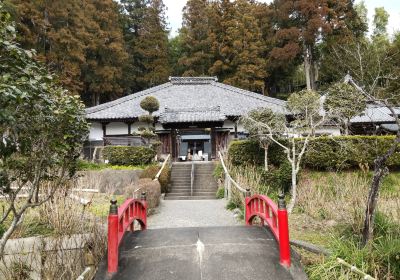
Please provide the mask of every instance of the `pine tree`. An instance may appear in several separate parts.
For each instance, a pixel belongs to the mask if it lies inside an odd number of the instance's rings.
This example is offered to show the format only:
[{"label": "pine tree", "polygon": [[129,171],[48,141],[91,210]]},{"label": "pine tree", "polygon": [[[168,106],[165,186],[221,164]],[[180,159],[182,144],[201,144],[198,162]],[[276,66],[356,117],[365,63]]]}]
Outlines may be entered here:
[{"label": "pine tree", "polygon": [[183,22],[182,27],[180,30],[180,35],[182,47],[182,52],[183,54],[178,63],[184,70],[183,76],[201,76],[208,75],[208,71],[212,63],[212,55],[210,45],[210,39],[209,35],[210,25],[209,20],[210,6],[207,0],[189,0],[183,10]]}]

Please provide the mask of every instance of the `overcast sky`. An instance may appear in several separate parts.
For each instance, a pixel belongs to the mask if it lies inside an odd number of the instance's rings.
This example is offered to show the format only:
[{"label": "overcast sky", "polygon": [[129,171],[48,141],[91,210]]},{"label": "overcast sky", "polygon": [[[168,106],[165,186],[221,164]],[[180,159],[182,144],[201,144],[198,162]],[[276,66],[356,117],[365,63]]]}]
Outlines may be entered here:
[{"label": "overcast sky", "polygon": [[[365,0],[368,9],[369,17],[370,21],[372,21],[375,7],[384,7],[388,11],[390,15],[388,29],[389,34],[393,34],[395,30],[400,30],[400,0]],[[181,26],[182,18],[182,10],[187,0],[164,0],[164,2],[167,7],[167,14],[168,20],[171,30],[171,36],[175,35]],[[258,0],[261,2],[271,2],[271,0]],[[357,3],[361,0],[356,0]]]}]

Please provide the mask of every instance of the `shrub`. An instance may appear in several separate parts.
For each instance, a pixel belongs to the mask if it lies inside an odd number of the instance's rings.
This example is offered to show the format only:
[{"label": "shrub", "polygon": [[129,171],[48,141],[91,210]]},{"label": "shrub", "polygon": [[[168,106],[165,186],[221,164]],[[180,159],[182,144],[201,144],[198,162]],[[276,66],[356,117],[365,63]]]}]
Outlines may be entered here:
[{"label": "shrub", "polygon": [[[161,192],[163,193],[167,192],[169,183],[170,183],[170,169],[168,165],[166,165],[160,175],[158,179],[159,182],[161,186]],[[147,178],[154,179],[161,167],[157,165],[153,165],[148,167],[144,170],[140,176],[140,178]]]},{"label": "shrub", "polygon": [[149,112],[151,114],[159,109],[159,102],[156,97],[150,96],[146,96],[140,103],[140,107],[145,110]]},{"label": "shrub", "polygon": [[139,198],[142,192],[146,192],[148,207],[150,209],[154,208],[158,206],[161,193],[161,187],[159,181],[154,181],[153,179],[147,178],[142,178],[137,182],[128,187],[126,191],[126,195],[130,197],[137,197]]},{"label": "shrub", "polygon": [[[395,136],[340,136],[338,137],[319,137],[311,140],[304,158],[303,165],[309,168],[322,170],[343,169],[358,167],[362,164],[370,166],[373,166],[375,157],[386,152],[392,144]],[[388,161],[388,166],[393,168],[400,166],[400,145],[397,151]]]},{"label": "shrub", "polygon": [[106,146],[103,151],[103,155],[105,159],[109,160],[109,163],[113,165],[140,165],[149,164],[153,159],[156,153],[154,149],[147,147],[139,146],[141,147],[131,146]]},{"label": "shrub", "polygon": [[260,146],[258,142],[253,140],[245,140],[243,141],[232,141],[229,147],[228,154],[228,158],[231,164],[235,166],[252,164],[253,165],[262,165],[264,161],[264,150]]},{"label": "shrub", "polygon": [[[302,165],[311,169],[324,170],[331,170],[356,168],[362,165],[373,166],[375,158],[387,151],[393,142],[394,136],[340,136],[336,137],[318,137],[310,140],[307,150],[302,161]],[[263,151],[258,142],[246,140],[244,141],[235,141],[231,143],[228,152],[229,159],[234,166],[251,164],[256,165],[263,165]],[[279,166],[286,161],[286,155],[278,144],[272,144],[269,148],[268,155],[270,163],[276,166]],[[400,144],[399,149],[388,161],[388,166],[392,168],[396,168],[400,167]],[[302,142],[302,139],[297,140]]]}]

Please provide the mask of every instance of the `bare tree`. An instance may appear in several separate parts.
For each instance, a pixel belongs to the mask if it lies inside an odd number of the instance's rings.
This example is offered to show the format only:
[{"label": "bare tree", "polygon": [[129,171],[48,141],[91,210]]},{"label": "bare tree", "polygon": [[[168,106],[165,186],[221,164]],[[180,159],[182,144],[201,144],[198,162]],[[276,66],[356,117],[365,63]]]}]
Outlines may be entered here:
[{"label": "bare tree", "polygon": [[311,137],[315,135],[315,130],[325,122],[325,114],[321,114],[320,109],[320,97],[317,92],[305,90],[291,95],[288,100],[288,109],[294,113],[295,119],[289,122],[284,115],[275,115],[275,122],[272,126],[269,122],[263,122],[254,118],[250,115],[245,116],[248,122],[252,122],[254,126],[262,128],[265,132],[264,136],[269,138],[271,142],[273,142],[282,148],[287,157],[287,159],[291,165],[291,176],[292,180],[291,193],[291,199],[287,209],[290,214],[293,210],[297,199],[297,176],[301,167],[301,161],[305,153]]},{"label": "bare tree", "polygon": [[389,45],[363,39],[348,42],[348,44],[332,47],[330,54],[337,67],[337,71],[343,74],[348,73],[345,80],[359,90],[365,97],[368,103],[373,104],[390,118],[397,127],[396,135],[390,148],[384,153],[375,158],[373,176],[366,204],[364,223],[362,235],[362,245],[365,246],[373,237],[373,233],[375,213],[381,185],[383,178],[388,174],[387,161],[398,149],[400,142],[400,132],[399,109],[395,107],[400,97],[399,90],[390,86],[399,79],[399,69],[394,62],[394,59],[399,56],[399,50],[391,49]]}]

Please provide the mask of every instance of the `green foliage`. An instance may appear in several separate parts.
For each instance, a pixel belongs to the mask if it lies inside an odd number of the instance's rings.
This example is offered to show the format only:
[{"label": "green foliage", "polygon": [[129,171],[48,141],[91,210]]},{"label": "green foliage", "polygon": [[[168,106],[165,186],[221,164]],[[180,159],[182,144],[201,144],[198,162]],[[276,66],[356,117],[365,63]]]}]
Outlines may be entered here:
[{"label": "green foliage", "polygon": [[296,119],[290,125],[295,125],[299,127],[311,127],[316,124],[321,117],[319,113],[320,111],[320,95],[316,91],[308,90],[303,90],[298,92],[292,93],[289,97],[287,102],[287,106],[290,111],[294,113]]},{"label": "green foliage", "polygon": [[103,155],[105,159],[109,160],[109,163],[113,165],[143,165],[151,163],[153,159],[156,154],[154,149],[148,147],[138,146],[106,146],[103,151]]},{"label": "green foliage", "polygon": [[144,169],[148,166],[144,165],[140,165],[136,166],[130,165],[114,165],[103,163],[96,163],[83,160],[78,160],[77,166],[77,170],[86,170],[84,171],[91,170],[102,170],[106,169],[121,170],[133,170]]},{"label": "green foliage", "polygon": [[78,0],[61,1],[39,1],[9,0],[15,14],[15,19],[18,23],[18,28],[21,34],[18,38],[23,48],[30,49],[35,49],[38,53],[37,59],[47,64],[48,68],[57,73],[63,86],[75,94],[79,94],[89,104],[97,105],[100,101],[109,100],[111,96],[120,96],[126,89],[126,77],[123,72],[128,60],[128,55],[126,51],[119,21],[118,5],[115,1],[109,0],[95,1],[91,0],[84,3]]},{"label": "green foliage", "polygon": [[219,187],[216,193],[216,198],[219,199],[223,199],[225,195],[225,189],[223,187]]},{"label": "green foliage", "polygon": [[229,146],[228,153],[228,158],[231,163],[235,166],[251,164],[252,165],[262,165],[264,161],[264,152],[257,141],[247,140],[242,141],[232,141]]},{"label": "green foliage", "polygon": [[268,172],[264,170],[260,171],[262,175],[262,183],[270,187],[277,192],[281,190],[282,190],[286,192],[290,190],[292,182],[291,179],[292,173],[292,169],[291,165],[288,161],[284,161],[278,168],[274,167],[271,167]]},{"label": "green foliage", "polygon": [[[362,164],[366,164],[372,168],[376,157],[385,153],[393,143],[394,136],[341,136],[339,137],[320,137],[310,140],[308,148],[303,160],[303,165],[309,168],[324,170],[331,170],[351,168],[358,168]],[[394,168],[400,166],[400,146],[397,151],[388,161],[388,166]]]},{"label": "green foliage", "polygon": [[216,180],[221,179],[225,178],[224,177],[224,170],[222,165],[219,161],[218,163],[215,167],[213,172],[213,176]]},{"label": "green foliage", "polygon": [[[310,139],[307,150],[302,161],[302,166],[312,169],[321,170],[334,170],[341,169],[358,168],[362,165],[367,165],[372,168],[376,157],[386,152],[393,143],[394,136],[340,136],[336,137],[319,137]],[[228,156],[230,161],[234,166],[247,165],[249,164],[259,166],[263,166],[263,151],[258,142],[246,140],[244,141],[232,141],[228,151]],[[287,161],[286,155],[280,146],[272,143],[269,148],[269,161],[272,165],[279,166]],[[393,156],[389,158],[388,166],[392,168],[396,168],[400,167],[400,145],[399,148]],[[286,140],[279,140],[284,144]],[[303,141],[300,138],[296,141]]]},{"label": "green foliage", "polygon": [[[160,175],[158,179],[159,182],[161,187],[161,192],[165,194],[168,190],[168,186],[170,182],[171,171],[168,165],[166,165]],[[144,170],[140,176],[140,178],[147,178],[154,179],[161,167],[158,165],[151,165]]]},{"label": "green foliage", "polygon": [[151,124],[154,122],[154,117],[151,115],[141,115],[143,116],[139,116],[139,121],[142,122],[146,123]]},{"label": "green foliage", "polygon": [[336,235],[331,239],[330,248],[333,254],[320,263],[312,265],[307,268],[311,280],[328,279],[344,279],[342,272],[341,265],[337,262],[336,258],[341,258],[365,272],[371,275],[377,279],[400,279],[400,266],[397,264],[400,257],[400,225],[390,218],[379,212],[377,212],[374,228],[375,237],[371,244],[361,249],[359,247],[359,234],[352,232],[350,228],[345,227],[343,232],[339,233],[340,236]]},{"label": "green foliage", "polygon": [[156,97],[150,96],[146,96],[140,103],[140,107],[144,110],[148,111],[150,115],[154,112],[158,110],[159,108],[159,102]]},{"label": "green foliage", "polygon": [[[253,165],[262,166],[264,163],[264,152],[260,145],[257,141],[251,140],[241,140],[237,141],[231,141],[228,151],[228,158],[231,163],[235,166],[248,165]],[[272,143],[269,147],[268,153],[268,157],[269,163],[278,166],[287,160],[286,154],[283,153],[282,149],[278,144]],[[283,144],[285,144],[285,140],[278,140]]]}]

